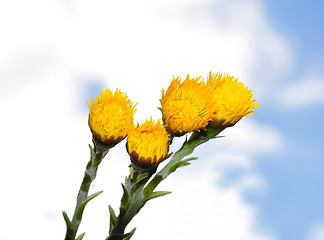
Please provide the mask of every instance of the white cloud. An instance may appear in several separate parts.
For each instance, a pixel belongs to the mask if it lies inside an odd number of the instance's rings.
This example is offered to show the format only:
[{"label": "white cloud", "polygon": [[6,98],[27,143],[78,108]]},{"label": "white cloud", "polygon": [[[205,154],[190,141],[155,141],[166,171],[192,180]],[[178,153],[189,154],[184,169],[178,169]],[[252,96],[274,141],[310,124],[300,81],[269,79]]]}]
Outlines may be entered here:
[{"label": "white cloud", "polygon": [[324,78],[310,75],[305,77],[299,81],[291,83],[285,87],[283,87],[281,94],[280,99],[283,104],[283,106],[294,109],[302,108],[310,106],[314,104],[324,103]]},{"label": "white cloud", "polygon": [[[273,127],[272,126],[260,124],[249,118],[254,118],[250,116],[247,116],[238,122],[234,127],[228,128],[222,133],[225,137],[225,143],[231,148],[245,153],[254,154],[279,151],[283,148],[284,142],[283,137],[280,132]],[[258,109],[255,110],[258,111]]]},{"label": "white cloud", "polygon": [[[131,226],[138,226],[137,238],[144,239],[148,236],[152,236],[156,239],[224,239],[228,240],[269,239],[266,235],[253,232],[253,224],[256,219],[257,211],[254,209],[245,205],[241,200],[240,195],[240,186],[224,189],[210,185],[215,175],[215,171],[205,168],[198,172],[191,171],[187,169],[180,169],[174,175],[170,177],[158,188],[162,190],[173,190],[172,194],[163,198],[148,203]],[[192,168],[196,167],[193,164]]]},{"label": "white cloud", "polygon": [[[248,170],[253,164],[257,155],[280,152],[284,147],[285,143],[285,139],[277,130],[270,126],[258,123],[246,117],[239,121],[234,127],[228,128],[219,135],[223,137],[211,141],[205,146],[204,150],[198,153],[208,152],[207,156],[209,163],[218,169],[238,168]],[[260,178],[257,185],[259,185],[262,181]]]},{"label": "white cloud", "polygon": [[[274,54],[282,45],[280,39],[269,30],[260,11],[260,2],[250,1],[247,8],[243,2],[214,1],[155,1],[90,1],[69,2],[74,7],[65,10],[63,2],[35,1],[1,2],[0,13],[0,22],[3,31],[0,43],[0,67],[1,97],[0,107],[5,116],[1,118],[1,144],[5,150],[2,154],[2,169],[6,169],[0,176],[0,181],[9,183],[2,188],[8,198],[2,199],[0,225],[5,227],[0,234],[0,238],[14,240],[30,236],[34,239],[62,239],[66,229],[60,212],[66,209],[70,217],[74,207],[76,194],[88,159],[87,145],[90,139],[86,116],[80,112],[75,99],[78,99],[74,77],[83,74],[99,76],[107,80],[107,87],[113,88],[118,87],[127,92],[133,101],[139,102],[137,120],[148,118],[151,114],[156,118],[161,116],[157,108],[162,89],[167,87],[173,75],[184,77],[189,73],[193,75],[207,74],[208,70],[228,72],[239,77],[244,82],[251,78],[251,71],[261,53],[265,53],[270,63],[275,64],[277,60]],[[274,238],[253,232],[253,224],[256,219],[256,210],[244,203],[240,195],[243,188],[262,185],[262,180],[256,176],[250,176],[230,189],[221,189],[211,183],[220,176],[220,172],[213,172],[217,164],[209,157],[204,163],[181,170],[167,180],[160,188],[175,191],[172,195],[154,200],[147,205],[131,225],[139,227],[134,239],[146,239],[148,234],[160,233],[153,239],[198,239],[197,233],[207,239],[215,233],[215,239],[262,240]],[[127,173],[128,158],[122,143],[112,150],[101,166],[92,191],[107,189],[102,195],[89,204],[80,231],[87,231],[86,239],[97,239],[106,237],[108,222],[107,203],[111,203],[117,210],[121,193],[120,182]],[[228,130],[225,139],[215,141],[215,145],[222,141],[240,151],[237,155],[241,166],[250,164],[252,154],[276,150],[281,138],[273,129],[254,123],[245,122]],[[276,37],[275,51],[268,51],[269,44],[263,45],[258,36]],[[224,6],[232,13],[225,23],[221,21],[218,14]],[[219,158],[235,159],[226,150]],[[21,72],[21,66],[28,66],[28,71]],[[218,9],[214,14],[212,4]],[[16,231],[18,221],[21,231]]]},{"label": "white cloud", "polygon": [[317,224],[312,227],[309,234],[308,240],[324,240],[324,225],[323,223],[321,224]]},{"label": "white cloud", "polygon": [[[199,1],[150,1],[146,0],[136,1],[82,1],[74,2],[74,11],[70,12],[58,2],[34,0],[24,4],[22,8],[28,12],[15,9],[15,3],[3,4],[1,14],[1,22],[11,21],[11,25],[5,25],[6,38],[2,39],[0,46],[2,62],[7,62],[9,55],[26,51],[35,47],[51,49],[53,56],[61,58],[59,62],[78,75],[83,74],[101,76],[109,81],[111,89],[117,87],[127,90],[134,101],[140,101],[138,119],[147,118],[146,113],[150,111],[155,117],[159,117],[159,111],[151,111],[152,107],[159,104],[155,97],[161,95],[160,88],[166,88],[173,75],[184,77],[188,74],[206,76],[209,70],[227,72],[237,77],[242,81],[247,83],[257,95],[259,99],[266,95],[269,83],[262,80],[251,81],[253,69],[260,64],[260,60],[266,61],[267,69],[273,73],[282,73],[291,62],[289,49],[283,40],[269,29],[263,14],[262,6],[257,0],[243,1],[213,1],[209,0]],[[137,89],[151,89],[144,95]]]}]

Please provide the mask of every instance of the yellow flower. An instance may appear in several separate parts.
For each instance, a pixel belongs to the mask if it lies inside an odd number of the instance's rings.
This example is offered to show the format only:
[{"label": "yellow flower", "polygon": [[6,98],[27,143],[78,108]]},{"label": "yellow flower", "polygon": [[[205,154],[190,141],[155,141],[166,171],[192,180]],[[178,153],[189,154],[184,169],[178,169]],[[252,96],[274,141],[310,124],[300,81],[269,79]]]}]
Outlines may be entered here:
[{"label": "yellow flower", "polygon": [[104,92],[102,89],[99,97],[98,95],[94,101],[93,97],[88,103],[90,109],[89,120],[88,119],[89,126],[94,136],[102,142],[106,144],[115,144],[119,142],[124,139],[129,132],[134,128],[133,121],[133,116],[136,111],[135,106],[132,101],[128,98],[127,94],[118,89],[117,88],[114,94],[107,88]]},{"label": "yellow flower", "polygon": [[211,125],[223,127],[229,127],[235,125],[242,117],[253,114],[254,110],[258,105],[253,98],[252,91],[245,87],[243,83],[239,82],[231,76],[220,74],[212,74],[210,71],[207,81],[207,86],[213,93],[213,109],[212,120]]},{"label": "yellow flower", "polygon": [[150,120],[146,120],[143,124],[139,126],[139,125],[128,134],[127,141],[126,145],[127,151],[131,157],[132,162],[136,165],[145,167],[154,165],[161,162],[168,157],[169,143],[169,137],[160,120],[159,119],[156,123],[151,116]]},{"label": "yellow flower", "polygon": [[195,131],[205,127],[211,119],[210,104],[210,100],[212,97],[212,93],[206,88],[206,84],[200,81],[200,77],[196,78],[190,79],[188,75],[182,83],[180,78],[173,79],[167,91],[162,90],[161,109],[164,123],[168,132],[175,136],[180,136],[188,132]]}]

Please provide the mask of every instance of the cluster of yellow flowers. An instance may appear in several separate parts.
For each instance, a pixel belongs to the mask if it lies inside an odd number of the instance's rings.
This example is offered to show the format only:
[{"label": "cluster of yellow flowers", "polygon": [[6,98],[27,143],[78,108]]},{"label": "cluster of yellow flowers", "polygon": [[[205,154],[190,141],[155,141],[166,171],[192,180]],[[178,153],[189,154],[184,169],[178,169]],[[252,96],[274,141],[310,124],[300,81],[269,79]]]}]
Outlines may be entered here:
[{"label": "cluster of yellow flowers", "polygon": [[169,140],[176,136],[180,136],[193,131],[205,130],[207,126],[222,128],[233,126],[244,116],[253,114],[254,110],[258,105],[253,98],[252,91],[250,90],[231,76],[220,74],[213,74],[210,72],[205,82],[202,77],[190,78],[188,74],[185,80],[174,78],[166,91],[162,88],[162,98],[160,99],[163,125],[160,120],[156,121],[151,118],[140,125],[134,126],[133,121],[133,117],[136,110],[136,105],[126,96],[128,95],[117,89],[114,94],[108,89],[104,91],[94,100],[89,101],[90,112],[89,117],[89,126],[95,138],[106,144],[116,144],[122,140],[128,135],[126,146],[128,152],[131,157],[132,161],[142,166],[149,166],[157,164],[162,161],[168,156],[169,144]]}]

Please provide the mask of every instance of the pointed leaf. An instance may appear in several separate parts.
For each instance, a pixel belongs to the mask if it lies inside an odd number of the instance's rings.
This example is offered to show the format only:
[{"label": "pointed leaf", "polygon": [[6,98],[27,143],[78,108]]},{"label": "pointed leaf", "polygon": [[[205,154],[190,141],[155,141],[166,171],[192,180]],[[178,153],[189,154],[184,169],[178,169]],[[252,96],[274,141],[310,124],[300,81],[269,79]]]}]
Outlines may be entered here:
[{"label": "pointed leaf", "polygon": [[89,143],[90,152],[90,156],[92,156],[94,150],[93,149],[91,145]]},{"label": "pointed leaf", "polygon": [[132,229],[128,234],[125,235],[127,236],[122,239],[124,240],[129,240],[133,235],[136,230],[136,228]]},{"label": "pointed leaf", "polygon": [[122,184],[123,191],[123,195],[121,199],[121,207],[123,206],[124,208],[127,204],[129,199],[129,194],[124,184]]},{"label": "pointed leaf", "polygon": [[197,160],[199,158],[195,157],[192,157],[182,160],[182,162],[186,162],[194,160]]},{"label": "pointed leaf", "polygon": [[86,198],[85,201],[80,205],[86,204],[93,199],[102,193],[104,191],[99,191],[97,192],[96,192]]},{"label": "pointed leaf", "polygon": [[71,222],[68,217],[65,211],[62,212],[62,213],[67,226],[67,229],[70,229],[72,226]]},{"label": "pointed leaf", "polygon": [[77,239],[75,240],[82,240],[85,234],[85,232],[81,234],[77,237]]},{"label": "pointed leaf", "polygon": [[184,167],[192,164],[189,162],[180,162],[177,166],[177,168]]},{"label": "pointed leaf", "polygon": [[108,154],[109,150],[110,149],[106,150],[103,152],[102,160],[107,154]]},{"label": "pointed leaf", "polygon": [[218,136],[218,135],[212,138],[224,138],[226,136],[224,135]]},{"label": "pointed leaf", "polygon": [[192,163],[188,162],[194,160],[199,159],[196,157],[190,157],[192,158],[188,158],[183,160],[178,163],[177,168],[178,168],[190,165]]},{"label": "pointed leaf", "polygon": [[148,173],[146,172],[144,173],[139,175],[136,180],[136,183],[140,182],[142,180],[148,176]]},{"label": "pointed leaf", "polygon": [[151,199],[167,195],[173,192],[167,191],[155,191],[157,192],[152,192],[148,198],[148,200],[152,200]]},{"label": "pointed leaf", "polygon": [[110,205],[108,206],[110,215],[110,219],[109,234],[113,228],[116,224],[117,222],[117,218],[113,209]]},{"label": "pointed leaf", "polygon": [[134,169],[132,163],[130,166],[129,164],[130,178],[133,179],[134,175]]},{"label": "pointed leaf", "polygon": [[224,130],[224,128],[208,127],[207,125],[205,133],[206,137],[206,138],[211,139],[219,137],[222,137],[217,135],[219,134],[219,133]]},{"label": "pointed leaf", "polygon": [[99,191],[89,196],[81,203],[77,214],[76,217],[77,220],[81,220],[83,211],[87,203],[102,193],[104,191]]},{"label": "pointed leaf", "polygon": [[163,176],[160,174],[156,174],[155,176],[145,188],[144,187],[143,193],[145,197],[148,197],[154,190],[157,185],[163,180]]}]

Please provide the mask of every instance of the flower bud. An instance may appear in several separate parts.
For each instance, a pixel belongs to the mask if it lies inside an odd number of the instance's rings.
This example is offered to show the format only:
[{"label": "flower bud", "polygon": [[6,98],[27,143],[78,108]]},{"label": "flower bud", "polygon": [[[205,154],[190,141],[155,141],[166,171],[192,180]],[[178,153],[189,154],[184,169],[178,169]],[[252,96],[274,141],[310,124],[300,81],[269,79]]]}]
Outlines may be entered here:
[{"label": "flower bud", "polygon": [[231,76],[220,74],[213,74],[210,72],[206,82],[207,86],[213,93],[212,104],[212,119],[209,125],[217,127],[229,127],[235,125],[242,117],[253,114],[254,110],[258,105],[254,99],[252,99],[253,97],[252,91],[245,87],[243,83],[239,82]]},{"label": "flower bud", "polygon": [[101,90],[101,94],[94,99],[90,100],[88,103],[90,111],[88,122],[93,136],[94,143],[98,146],[111,148],[125,138],[130,131],[134,128],[133,121],[134,114],[136,111],[135,106],[132,101],[128,99],[127,94],[122,92],[121,90],[117,89],[114,94],[108,89],[104,90],[106,91]]},{"label": "flower bud", "polygon": [[159,119],[156,123],[151,116],[150,120],[146,120],[142,125],[139,125],[130,132],[127,138],[126,148],[131,158],[132,163],[137,167],[144,168],[149,168],[158,164],[164,160],[168,157],[169,143],[169,137],[160,120]]},{"label": "flower bud", "polygon": [[161,109],[163,117],[163,121],[168,132],[173,136],[180,136],[186,134],[184,133],[195,131],[205,127],[210,119],[210,101],[212,98],[212,93],[206,88],[206,84],[200,81],[200,77],[191,79],[188,76],[182,83],[180,78],[174,78],[166,91],[162,90]]}]

